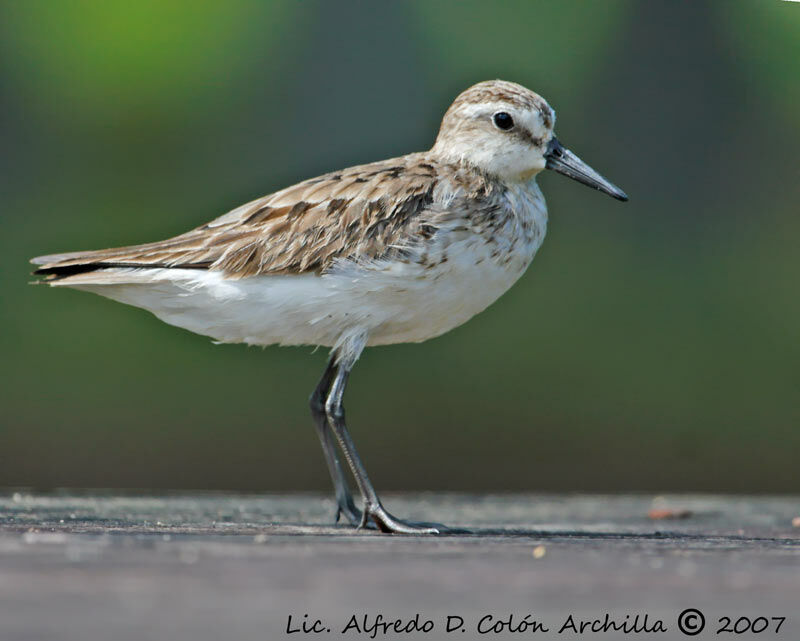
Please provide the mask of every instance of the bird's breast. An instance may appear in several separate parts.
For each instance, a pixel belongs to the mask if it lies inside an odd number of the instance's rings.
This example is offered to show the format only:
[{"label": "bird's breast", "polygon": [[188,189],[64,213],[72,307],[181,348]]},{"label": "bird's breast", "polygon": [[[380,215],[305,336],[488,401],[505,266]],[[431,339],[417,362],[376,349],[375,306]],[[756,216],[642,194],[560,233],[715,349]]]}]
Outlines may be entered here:
[{"label": "bird's breast", "polygon": [[[514,272],[525,269],[544,240],[547,224],[547,211],[544,198],[537,184],[533,181],[505,187],[492,199],[472,208],[466,207],[465,225],[469,232],[463,245],[469,247],[471,252],[475,254],[478,261],[483,261],[488,252],[489,260],[504,269]],[[443,235],[446,243],[447,232],[443,230]]]},{"label": "bird's breast", "polygon": [[547,216],[544,201],[537,189],[531,190],[510,191],[494,203],[473,208],[464,207],[448,218],[433,237],[404,260],[371,265],[368,276],[362,272],[360,280],[362,286],[369,284],[370,298],[383,312],[369,314],[374,320],[381,319],[371,328],[369,344],[422,341],[441,334],[462,324],[492,304],[517,281],[527,268],[545,237]]}]

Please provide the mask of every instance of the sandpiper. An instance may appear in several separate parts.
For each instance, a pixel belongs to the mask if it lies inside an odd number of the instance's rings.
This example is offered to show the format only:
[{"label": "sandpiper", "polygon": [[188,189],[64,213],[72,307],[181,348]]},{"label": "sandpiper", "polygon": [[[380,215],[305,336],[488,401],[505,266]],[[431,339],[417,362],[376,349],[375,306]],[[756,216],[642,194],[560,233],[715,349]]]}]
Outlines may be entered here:
[{"label": "sandpiper", "polygon": [[[44,256],[32,259],[47,284],[94,292],[148,310],[164,321],[226,343],[313,345],[332,347],[328,364],[309,402],[336,493],[337,513],[357,527],[375,526],[386,533],[439,533],[444,526],[407,522],[394,517],[383,506],[356,451],[345,422],[343,397],[350,372],[365,346],[425,341],[460,325],[495,301],[524,273],[544,239],[548,212],[535,176],[544,169],[552,169],[624,202],[628,196],[561,145],[554,134],[555,112],[541,96],[517,84],[500,80],[477,83],[460,94],[445,113],[434,146],[426,151],[338,171],[313,178],[255,200],[186,233],[163,241],[119,248]],[[356,506],[335,445],[339,446],[363,499],[363,509]]]}]

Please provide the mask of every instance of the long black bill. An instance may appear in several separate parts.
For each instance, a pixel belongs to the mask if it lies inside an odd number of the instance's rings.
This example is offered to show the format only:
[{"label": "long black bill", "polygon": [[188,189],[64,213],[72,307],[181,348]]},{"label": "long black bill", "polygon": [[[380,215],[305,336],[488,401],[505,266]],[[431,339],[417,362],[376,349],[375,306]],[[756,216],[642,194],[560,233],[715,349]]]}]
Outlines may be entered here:
[{"label": "long black bill", "polygon": [[550,169],[567,176],[585,185],[605,193],[621,201],[627,201],[628,197],[624,192],[594,170],[561,144],[554,136],[549,143],[545,156],[546,160],[546,169]]}]

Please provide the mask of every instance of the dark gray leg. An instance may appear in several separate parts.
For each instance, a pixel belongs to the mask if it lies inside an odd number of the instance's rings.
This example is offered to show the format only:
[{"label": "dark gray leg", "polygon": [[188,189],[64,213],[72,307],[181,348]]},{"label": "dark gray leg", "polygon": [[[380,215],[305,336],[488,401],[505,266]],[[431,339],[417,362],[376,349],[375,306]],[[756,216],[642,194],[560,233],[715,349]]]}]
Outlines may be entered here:
[{"label": "dark gray leg", "polygon": [[338,458],[325,407],[325,402],[330,390],[336,372],[335,357],[331,356],[324,373],[309,400],[311,411],[317,430],[331,478],[333,482],[337,504],[337,509],[335,517],[336,523],[343,514],[351,525],[358,526],[362,521],[362,513],[355,505],[347,480],[342,469]]},{"label": "dark gray leg", "polygon": [[[428,524],[414,524],[405,522],[393,516],[384,509],[370,481],[346,427],[343,403],[343,397],[351,367],[344,363],[333,364],[333,380],[325,404],[325,409],[329,424],[338,441],[345,458],[350,467],[364,501],[364,509],[359,526],[366,527],[370,519],[384,532],[414,534],[437,534],[441,530]],[[331,363],[335,363],[336,357],[334,353]]]}]

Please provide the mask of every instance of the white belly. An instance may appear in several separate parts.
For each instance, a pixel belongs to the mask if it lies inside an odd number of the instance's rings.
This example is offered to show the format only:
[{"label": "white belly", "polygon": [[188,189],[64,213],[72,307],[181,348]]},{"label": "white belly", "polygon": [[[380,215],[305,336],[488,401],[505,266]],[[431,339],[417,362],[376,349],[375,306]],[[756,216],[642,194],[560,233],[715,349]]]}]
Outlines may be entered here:
[{"label": "white belly", "polygon": [[345,299],[354,303],[350,310],[357,309],[368,329],[368,345],[381,345],[405,342],[419,342],[442,334],[462,324],[489,306],[513,285],[524,272],[533,257],[536,248],[532,247],[503,263],[491,257],[491,249],[474,237],[467,248],[448,251],[448,261],[427,268],[414,263],[398,264],[385,270],[365,274],[336,286],[349,291]]},{"label": "white belly", "polygon": [[[64,285],[94,292],[118,301],[147,309],[166,322],[224,342],[241,342],[258,345],[281,344],[334,346],[344,333],[366,332],[368,346],[406,342],[419,342],[439,335],[463,323],[490,305],[522,275],[542,240],[528,246],[504,262],[491,257],[491,249],[477,237],[469,237],[461,247],[451,246],[447,261],[434,266],[424,267],[416,263],[378,262],[365,267],[346,265],[324,275],[264,275],[235,280],[226,279],[221,272],[186,269],[104,270],[102,282],[82,282],[74,278]],[[87,281],[100,275],[87,274]]]}]

